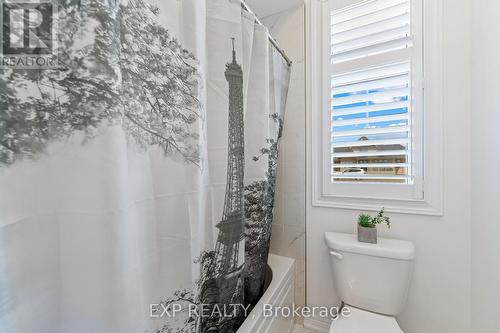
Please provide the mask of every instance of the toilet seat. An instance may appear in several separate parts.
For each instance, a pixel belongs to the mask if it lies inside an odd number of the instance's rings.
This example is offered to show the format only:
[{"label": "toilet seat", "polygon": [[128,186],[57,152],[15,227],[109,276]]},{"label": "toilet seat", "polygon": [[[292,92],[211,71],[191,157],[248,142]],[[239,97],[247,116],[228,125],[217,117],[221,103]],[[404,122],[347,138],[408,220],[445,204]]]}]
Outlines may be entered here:
[{"label": "toilet seat", "polygon": [[329,333],[404,333],[399,326],[394,317],[377,314],[359,309],[348,305],[351,314],[347,317],[341,317],[338,319],[333,321]]}]

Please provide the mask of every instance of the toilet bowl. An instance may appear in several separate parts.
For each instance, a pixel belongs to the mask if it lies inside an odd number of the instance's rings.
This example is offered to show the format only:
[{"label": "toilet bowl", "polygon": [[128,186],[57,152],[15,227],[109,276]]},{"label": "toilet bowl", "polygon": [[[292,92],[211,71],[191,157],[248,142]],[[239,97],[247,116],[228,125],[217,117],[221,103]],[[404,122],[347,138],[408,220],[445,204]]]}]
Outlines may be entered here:
[{"label": "toilet bowl", "polygon": [[341,316],[332,322],[329,332],[332,333],[403,333],[394,317],[377,314],[367,311],[355,308],[347,305],[348,311],[343,310],[349,314],[346,316]]},{"label": "toilet bowl", "polygon": [[[405,305],[410,284],[415,254],[414,245],[408,241],[380,238],[377,244],[360,243],[356,235],[350,234],[327,232],[325,236],[325,242],[329,250],[332,267],[333,284],[337,295],[346,305],[349,310],[349,315],[341,316],[332,322],[330,333],[399,333],[403,332],[394,317],[401,312]],[[346,309],[342,313],[346,313]]]}]

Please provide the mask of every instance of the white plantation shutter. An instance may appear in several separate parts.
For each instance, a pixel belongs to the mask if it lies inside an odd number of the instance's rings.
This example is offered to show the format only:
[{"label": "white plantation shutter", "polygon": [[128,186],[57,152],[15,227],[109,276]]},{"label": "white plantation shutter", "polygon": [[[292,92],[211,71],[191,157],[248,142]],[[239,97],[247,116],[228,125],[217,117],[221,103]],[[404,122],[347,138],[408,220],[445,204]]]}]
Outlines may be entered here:
[{"label": "white plantation shutter", "polygon": [[363,2],[347,8],[332,12],[331,17],[331,44],[332,64],[405,48],[412,46],[411,29],[410,0],[372,0]]},{"label": "white plantation shutter", "polygon": [[411,0],[371,0],[361,2],[352,6],[331,12],[331,119],[331,182],[374,182],[411,184],[413,180],[412,173],[412,57],[413,37],[411,33]]}]

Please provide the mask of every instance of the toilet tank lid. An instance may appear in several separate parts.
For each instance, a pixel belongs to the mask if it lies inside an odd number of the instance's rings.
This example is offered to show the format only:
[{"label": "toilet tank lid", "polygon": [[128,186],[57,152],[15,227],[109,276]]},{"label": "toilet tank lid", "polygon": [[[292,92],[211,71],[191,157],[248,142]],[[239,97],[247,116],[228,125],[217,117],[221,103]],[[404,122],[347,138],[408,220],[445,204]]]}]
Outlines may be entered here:
[{"label": "toilet tank lid", "polygon": [[388,258],[402,260],[411,260],[415,258],[415,249],[414,244],[408,241],[383,238],[378,237],[378,243],[376,244],[362,243],[357,240],[357,235],[331,232],[325,232],[325,242],[330,249],[340,251],[378,257]]}]

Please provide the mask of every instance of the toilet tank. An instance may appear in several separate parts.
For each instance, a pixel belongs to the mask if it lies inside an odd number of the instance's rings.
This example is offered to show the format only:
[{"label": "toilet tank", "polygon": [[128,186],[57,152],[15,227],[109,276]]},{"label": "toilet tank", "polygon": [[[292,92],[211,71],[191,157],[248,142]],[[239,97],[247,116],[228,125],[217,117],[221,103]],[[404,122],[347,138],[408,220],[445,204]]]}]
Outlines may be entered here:
[{"label": "toilet tank", "polygon": [[325,241],[329,249],[333,273],[333,284],[338,297],[347,304],[362,309],[382,314],[394,316],[401,312],[405,305],[410,284],[415,254],[415,246],[408,241],[378,238],[378,244],[372,244],[357,242],[357,235],[328,232],[325,235]]}]

